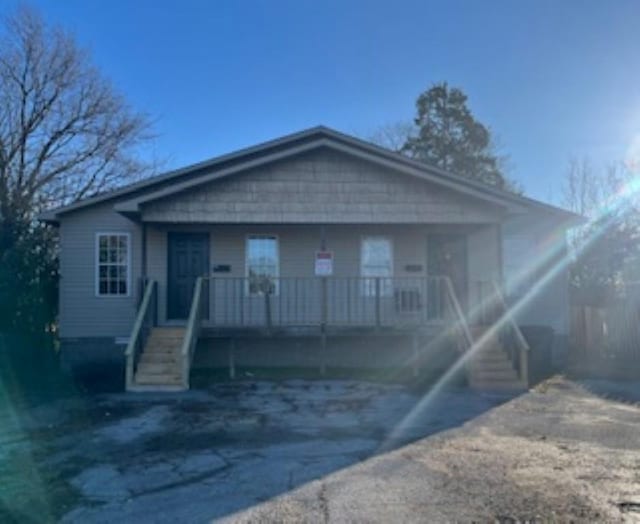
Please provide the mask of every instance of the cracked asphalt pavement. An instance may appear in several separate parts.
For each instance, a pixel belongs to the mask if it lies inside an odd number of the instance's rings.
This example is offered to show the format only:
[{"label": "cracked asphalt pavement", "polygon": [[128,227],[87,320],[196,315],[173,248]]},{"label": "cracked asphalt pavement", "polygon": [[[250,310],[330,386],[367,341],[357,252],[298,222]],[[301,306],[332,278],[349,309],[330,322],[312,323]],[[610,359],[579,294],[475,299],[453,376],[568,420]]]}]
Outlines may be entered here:
[{"label": "cracked asphalt pavement", "polygon": [[619,384],[594,381],[578,384],[562,379],[552,379],[529,392],[470,421],[461,427],[429,437],[326,476],[279,497],[230,516],[228,522],[640,522],[640,387],[638,383]]},{"label": "cracked asphalt pavement", "polygon": [[640,409],[634,402],[640,400],[640,388],[607,383],[578,383],[556,378],[513,400],[498,394],[483,394],[461,389],[426,395],[398,386],[349,381],[237,382],[180,394],[162,395],[109,395],[69,399],[29,408],[6,406],[0,410],[0,522],[209,522],[219,520],[234,522],[385,522],[392,521],[423,522],[511,520],[640,521]]}]

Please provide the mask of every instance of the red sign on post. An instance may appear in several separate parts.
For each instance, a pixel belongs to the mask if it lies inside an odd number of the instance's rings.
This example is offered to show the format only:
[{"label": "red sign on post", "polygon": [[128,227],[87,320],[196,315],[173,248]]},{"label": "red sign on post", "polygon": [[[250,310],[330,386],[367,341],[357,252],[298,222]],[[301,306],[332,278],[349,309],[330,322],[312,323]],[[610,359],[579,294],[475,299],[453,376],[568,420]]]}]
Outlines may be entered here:
[{"label": "red sign on post", "polygon": [[317,251],[315,261],[315,276],[331,276],[333,273],[333,253],[329,251]]}]

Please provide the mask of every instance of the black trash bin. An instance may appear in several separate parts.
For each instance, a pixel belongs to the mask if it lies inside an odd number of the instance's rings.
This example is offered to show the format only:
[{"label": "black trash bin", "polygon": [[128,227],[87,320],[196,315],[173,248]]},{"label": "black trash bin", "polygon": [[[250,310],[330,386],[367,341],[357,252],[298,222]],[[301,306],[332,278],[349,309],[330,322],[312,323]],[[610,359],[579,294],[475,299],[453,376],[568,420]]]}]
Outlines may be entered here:
[{"label": "black trash bin", "polygon": [[529,379],[530,385],[536,384],[552,375],[554,371],[553,367],[552,350],[554,334],[554,329],[548,326],[534,325],[525,325],[520,328],[530,348],[528,364],[529,364]]}]

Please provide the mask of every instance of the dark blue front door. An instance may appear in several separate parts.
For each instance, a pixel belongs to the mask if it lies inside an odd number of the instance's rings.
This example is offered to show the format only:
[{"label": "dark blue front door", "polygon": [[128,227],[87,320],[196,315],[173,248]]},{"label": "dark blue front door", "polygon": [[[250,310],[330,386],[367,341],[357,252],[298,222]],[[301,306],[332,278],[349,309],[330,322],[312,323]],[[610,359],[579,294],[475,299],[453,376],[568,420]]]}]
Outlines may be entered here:
[{"label": "dark blue front door", "polygon": [[[196,278],[209,274],[209,235],[205,233],[176,233],[168,233],[168,256],[167,319],[186,319],[189,315]],[[203,317],[208,318],[208,312],[205,307]],[[209,302],[205,299],[205,304]]]}]

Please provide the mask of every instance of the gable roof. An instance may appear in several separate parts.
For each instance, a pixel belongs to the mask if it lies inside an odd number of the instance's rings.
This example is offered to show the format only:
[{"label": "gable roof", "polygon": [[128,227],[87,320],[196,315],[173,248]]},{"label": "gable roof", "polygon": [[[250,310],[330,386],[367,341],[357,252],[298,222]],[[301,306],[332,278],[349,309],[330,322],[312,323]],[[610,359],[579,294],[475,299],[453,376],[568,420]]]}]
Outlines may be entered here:
[{"label": "gable roof", "polygon": [[112,200],[119,200],[114,209],[129,216],[138,214],[140,205],[216,180],[271,162],[288,158],[312,150],[323,147],[374,163],[441,186],[478,198],[494,205],[499,205],[515,212],[536,209],[555,215],[560,219],[575,220],[581,217],[568,211],[536,200],[492,187],[480,182],[456,175],[411,159],[382,147],[322,126],[309,129],[165,173],[40,214],[39,219],[56,225],[62,215]]}]

